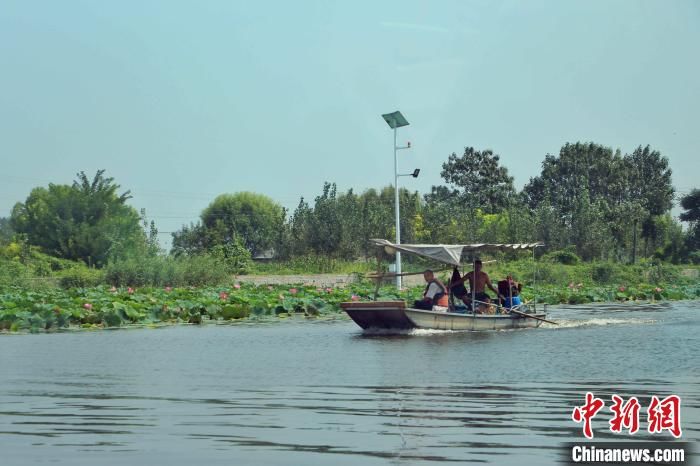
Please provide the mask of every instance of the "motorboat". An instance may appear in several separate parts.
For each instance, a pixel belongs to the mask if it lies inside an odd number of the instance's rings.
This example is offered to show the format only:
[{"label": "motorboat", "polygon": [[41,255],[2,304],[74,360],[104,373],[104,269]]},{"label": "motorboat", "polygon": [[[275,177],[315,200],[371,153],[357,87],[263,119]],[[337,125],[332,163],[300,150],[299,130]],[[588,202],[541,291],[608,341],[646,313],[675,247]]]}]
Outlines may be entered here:
[{"label": "motorboat", "polygon": [[[430,310],[413,308],[404,301],[378,301],[376,298],[381,280],[397,276],[397,274],[379,272],[370,276],[378,281],[374,301],[354,301],[341,303],[341,307],[362,329],[394,329],[398,330],[413,329],[488,331],[522,328],[537,328],[544,322],[555,324],[547,319],[546,304],[537,305],[536,299],[531,303],[506,307],[498,303],[489,303],[476,300],[473,288],[469,306],[455,304],[455,299],[451,295],[449,306],[442,308],[435,306]],[[384,249],[388,254],[393,254],[397,251],[430,259],[442,264],[460,267],[464,256],[471,257],[472,264],[478,254],[486,252],[528,250],[543,246],[543,243],[497,244],[486,243],[449,245],[435,244],[395,244],[383,239],[372,239],[375,245]]]}]

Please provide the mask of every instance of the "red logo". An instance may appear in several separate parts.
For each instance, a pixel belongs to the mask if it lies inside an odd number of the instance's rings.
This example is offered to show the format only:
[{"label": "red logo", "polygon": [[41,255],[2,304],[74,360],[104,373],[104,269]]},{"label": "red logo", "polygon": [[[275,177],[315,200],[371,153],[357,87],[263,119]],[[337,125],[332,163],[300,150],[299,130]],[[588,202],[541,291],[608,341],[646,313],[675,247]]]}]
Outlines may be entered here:
[{"label": "red logo", "polygon": [[[650,404],[647,410],[647,420],[648,424],[647,431],[651,434],[661,433],[666,430],[676,438],[680,438],[682,434],[680,423],[680,410],[681,398],[676,395],[671,395],[661,400],[656,396],[652,396]],[[631,436],[639,430],[640,424],[639,417],[641,406],[636,397],[631,397],[626,401],[616,394],[611,396],[613,403],[610,409],[614,416],[608,421],[610,431],[614,433],[621,433],[625,428]],[[586,438],[593,439],[593,433],[591,421],[605,405],[603,400],[594,396],[591,392],[586,392],[585,405],[575,407],[572,413],[572,420],[577,423],[583,422],[583,433]]]},{"label": "red logo", "polygon": [[663,430],[667,430],[676,438],[680,438],[682,434],[680,423],[680,405],[681,401],[679,396],[671,395],[660,401],[656,396],[652,396],[651,403],[647,410],[648,420],[648,433],[661,433]]},{"label": "red logo", "polygon": [[594,397],[594,395],[590,392],[586,392],[586,403],[584,406],[575,408],[572,414],[572,418],[576,423],[584,422],[583,431],[585,436],[590,439],[593,438],[593,434],[591,424],[591,420],[595,417],[598,412],[604,405],[603,400]]},{"label": "red logo", "polygon": [[623,427],[629,430],[629,434],[633,434],[637,432],[639,428],[639,415],[640,405],[636,397],[631,397],[627,402],[623,404],[623,399],[617,395],[613,395],[612,399],[614,403],[610,410],[614,413],[614,417],[609,422],[611,431],[615,433],[621,433]]}]

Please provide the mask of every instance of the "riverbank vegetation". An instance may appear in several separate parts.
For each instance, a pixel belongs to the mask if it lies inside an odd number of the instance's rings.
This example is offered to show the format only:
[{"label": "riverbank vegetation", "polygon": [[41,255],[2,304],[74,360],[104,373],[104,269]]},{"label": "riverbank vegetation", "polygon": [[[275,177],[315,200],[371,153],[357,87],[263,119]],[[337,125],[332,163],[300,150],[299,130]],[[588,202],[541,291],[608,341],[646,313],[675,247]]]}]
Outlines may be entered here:
[{"label": "riverbank vegetation", "polygon": [[[282,314],[281,309],[308,312],[336,309],[338,300],[367,295],[372,286],[359,282],[325,294],[309,289],[279,304],[279,287],[254,289],[244,284],[229,296],[249,296],[240,302],[220,303],[214,298],[234,284],[234,277],[249,274],[361,273],[376,270],[377,251],[369,244],[369,238],[394,238],[394,188],[339,191],[334,183],[325,183],[312,203],[302,198],[292,213],[263,194],[243,192],[219,195],[203,210],[199,220],[173,233],[171,251],[161,250],[156,224],[129,204],[133,198],[101,170],[91,178],[81,171],[73,184],[33,188],[25,200],[16,204],[9,218],[0,218],[0,308],[5,328],[51,328],[67,325],[112,325],[117,323],[178,320],[191,321],[193,308],[215,320],[240,315]],[[504,253],[482,258],[494,280],[510,274],[526,284],[525,297],[530,296],[536,284],[544,302],[590,302],[621,299],[683,299],[696,297],[700,256],[700,189],[679,193],[673,188],[668,159],[647,145],[626,153],[594,143],[564,144],[558,155],[546,154],[541,172],[518,191],[508,170],[493,151],[466,147],[462,154],[452,153],[442,165],[443,183],[424,195],[401,188],[401,235],[405,243],[545,242],[533,258]],[[406,258],[404,270],[420,270],[431,265],[419,259]],[[683,209],[677,220],[670,213],[675,201]],[[421,292],[420,286],[401,292],[410,297]],[[128,288],[140,290],[120,299]],[[380,253],[384,265],[393,259]]]},{"label": "riverbank vegetation", "polygon": [[[188,323],[192,324],[221,323],[245,320],[265,320],[285,318],[295,314],[313,318],[340,314],[340,302],[372,299],[375,287],[368,283],[355,283],[342,287],[255,285],[236,283],[213,287],[150,287],[142,288],[101,286],[86,288],[45,288],[37,290],[18,288],[7,288],[0,292],[0,332],[38,332],[74,328],[111,328],[139,324],[144,325]],[[537,290],[537,302],[553,304],[566,303],[575,304],[616,301],[655,301],[700,298],[700,285],[683,282],[666,286],[655,286],[647,284],[623,285],[588,285],[573,282],[567,286],[541,285],[535,290],[526,286],[522,297],[531,303]],[[379,299],[405,299],[411,301],[421,296],[423,286],[418,286],[399,291],[390,286],[380,288]]]}]

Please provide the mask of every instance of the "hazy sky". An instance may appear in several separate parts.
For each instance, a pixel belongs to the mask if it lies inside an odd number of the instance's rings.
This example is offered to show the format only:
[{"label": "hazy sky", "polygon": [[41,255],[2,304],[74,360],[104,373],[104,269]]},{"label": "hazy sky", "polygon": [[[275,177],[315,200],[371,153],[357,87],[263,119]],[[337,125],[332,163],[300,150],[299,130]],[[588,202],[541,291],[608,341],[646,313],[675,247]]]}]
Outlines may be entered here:
[{"label": "hazy sky", "polygon": [[194,220],[216,194],[246,190],[264,193],[292,210],[301,196],[311,199],[320,193],[324,180],[336,182],[340,190],[379,187],[393,183],[392,133],[379,115],[399,109],[411,124],[399,131],[399,141],[411,140],[414,149],[400,152],[400,171],[422,170],[419,179],[401,178],[402,185],[424,193],[441,181],[439,172],[448,155],[469,145],[498,153],[520,187],[539,172],[545,153],[556,153],[565,142],[592,141],[628,152],[647,143],[670,159],[676,188],[683,193],[697,186],[700,139],[700,1],[680,1],[370,1],[56,1],[0,1],[0,216],[8,216],[15,202],[24,200],[34,186],[71,182],[80,169],[91,175],[100,168],[133,193],[132,206],[145,209],[163,233]]}]

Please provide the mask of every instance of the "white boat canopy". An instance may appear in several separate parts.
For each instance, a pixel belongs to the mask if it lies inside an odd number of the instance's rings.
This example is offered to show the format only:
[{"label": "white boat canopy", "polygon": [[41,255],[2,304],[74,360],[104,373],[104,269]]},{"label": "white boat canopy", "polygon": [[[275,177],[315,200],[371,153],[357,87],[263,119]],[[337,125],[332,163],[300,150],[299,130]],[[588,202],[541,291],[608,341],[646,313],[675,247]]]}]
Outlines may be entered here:
[{"label": "white boat canopy", "polygon": [[474,244],[442,245],[444,244],[404,244],[396,245],[384,239],[371,239],[370,241],[377,246],[384,248],[387,253],[394,254],[398,251],[404,252],[432,259],[446,264],[455,265],[461,265],[461,258],[464,253],[474,253],[484,251],[492,251],[525,250],[543,246],[545,244],[541,242],[531,243],[509,244],[478,243]]}]

